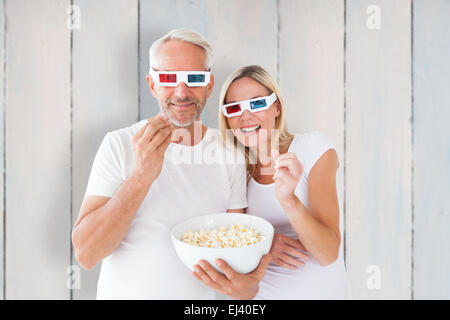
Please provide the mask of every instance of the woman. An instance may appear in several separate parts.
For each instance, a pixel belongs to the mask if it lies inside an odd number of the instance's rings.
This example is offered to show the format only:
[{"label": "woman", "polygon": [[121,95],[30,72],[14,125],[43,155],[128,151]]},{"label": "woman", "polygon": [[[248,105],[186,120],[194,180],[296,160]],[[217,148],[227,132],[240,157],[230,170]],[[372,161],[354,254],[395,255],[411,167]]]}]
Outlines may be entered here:
[{"label": "woman", "polygon": [[336,186],[336,173],[339,163],[336,151],[328,139],[318,131],[292,135],[287,129],[285,121],[285,106],[277,84],[265,70],[258,66],[248,66],[239,69],[229,76],[223,86],[220,97],[222,105],[219,118],[220,128],[225,139],[232,139],[236,147],[245,152],[248,176],[248,187],[247,191],[248,205],[247,213],[265,218],[273,224],[276,232],[271,250],[272,260],[259,284],[259,289],[255,299],[350,299],[350,288],[342,256],[339,222],[339,207]]}]

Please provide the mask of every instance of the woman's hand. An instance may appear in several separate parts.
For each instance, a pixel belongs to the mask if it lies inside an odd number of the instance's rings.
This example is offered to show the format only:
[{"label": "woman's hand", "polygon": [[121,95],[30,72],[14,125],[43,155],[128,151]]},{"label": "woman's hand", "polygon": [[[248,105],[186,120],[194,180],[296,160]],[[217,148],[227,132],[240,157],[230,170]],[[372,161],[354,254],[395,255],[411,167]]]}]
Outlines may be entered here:
[{"label": "woman's hand", "polygon": [[294,153],[285,153],[280,155],[278,151],[274,149],[272,152],[272,159],[274,162],[275,173],[273,177],[275,184],[275,193],[277,198],[281,205],[286,204],[292,201],[295,197],[294,191],[299,181],[303,171],[303,168],[297,157]]},{"label": "woman's hand", "polygon": [[271,255],[270,253],[263,256],[257,268],[253,271],[247,274],[242,274],[235,271],[224,261],[220,259],[216,260],[215,263],[224,274],[219,273],[218,271],[205,260],[200,260],[198,264],[194,266],[194,271],[192,274],[206,285],[221,293],[238,300],[251,299],[255,297],[258,291],[258,287],[259,283],[263,277],[268,266],[271,260]]},{"label": "woman's hand", "polygon": [[286,236],[282,234],[274,234],[272,245],[270,252],[272,256],[272,261],[279,266],[292,270],[296,270],[297,268],[305,265],[305,261],[309,261],[309,256],[301,251],[306,251],[301,242],[300,241]]}]

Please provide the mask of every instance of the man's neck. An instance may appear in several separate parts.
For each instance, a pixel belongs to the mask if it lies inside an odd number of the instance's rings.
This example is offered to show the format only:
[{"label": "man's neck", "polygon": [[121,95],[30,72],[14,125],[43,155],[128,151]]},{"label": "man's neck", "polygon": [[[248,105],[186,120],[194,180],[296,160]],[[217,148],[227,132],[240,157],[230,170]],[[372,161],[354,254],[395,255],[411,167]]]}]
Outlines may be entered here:
[{"label": "man's neck", "polygon": [[187,127],[176,127],[175,131],[172,134],[172,143],[176,143],[182,145],[188,146],[192,146],[196,145],[202,141],[207,130],[207,127],[203,125],[201,121],[197,120],[193,122],[193,124]]}]

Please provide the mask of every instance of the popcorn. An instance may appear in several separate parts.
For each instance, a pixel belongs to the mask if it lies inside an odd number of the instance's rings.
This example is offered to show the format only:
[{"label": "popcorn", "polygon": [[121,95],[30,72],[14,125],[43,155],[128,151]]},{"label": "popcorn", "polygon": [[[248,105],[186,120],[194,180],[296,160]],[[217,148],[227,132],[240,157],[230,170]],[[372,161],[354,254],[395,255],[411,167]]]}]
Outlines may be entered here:
[{"label": "popcorn", "polygon": [[222,226],[218,229],[208,230],[202,229],[198,232],[186,231],[188,232],[183,232],[181,241],[188,244],[201,247],[214,248],[233,248],[251,245],[261,241],[265,238],[260,233],[250,228],[237,224],[233,224],[228,229],[224,226]]}]

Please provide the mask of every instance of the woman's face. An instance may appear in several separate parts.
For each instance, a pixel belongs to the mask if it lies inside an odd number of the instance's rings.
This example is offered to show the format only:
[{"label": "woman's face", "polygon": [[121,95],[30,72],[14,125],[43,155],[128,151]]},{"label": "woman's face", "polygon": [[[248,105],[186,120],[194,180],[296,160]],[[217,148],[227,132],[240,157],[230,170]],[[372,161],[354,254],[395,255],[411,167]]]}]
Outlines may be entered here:
[{"label": "woman's face", "polygon": [[[246,110],[239,116],[227,118],[228,124],[239,141],[245,146],[251,147],[270,142],[270,138],[271,130],[275,128],[276,117],[280,115],[280,108],[278,100],[265,110],[253,113],[247,110]],[[254,98],[267,96],[271,94],[266,88],[257,81],[251,78],[245,77],[235,81],[230,85],[225,98],[225,104]]]}]

